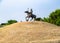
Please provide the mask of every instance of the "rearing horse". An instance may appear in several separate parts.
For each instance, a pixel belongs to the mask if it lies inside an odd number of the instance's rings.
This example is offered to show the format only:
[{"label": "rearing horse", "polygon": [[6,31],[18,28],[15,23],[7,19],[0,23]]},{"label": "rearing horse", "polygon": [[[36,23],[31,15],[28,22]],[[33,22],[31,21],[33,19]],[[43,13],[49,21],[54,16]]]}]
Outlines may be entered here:
[{"label": "rearing horse", "polygon": [[[36,15],[32,14],[32,10],[31,8],[31,12],[27,11],[24,12],[27,13],[26,20],[27,21],[29,21],[29,18],[31,18],[30,22],[31,21],[34,19],[35,20],[36,19]],[[27,18],[28,18],[28,19],[27,20]]]}]

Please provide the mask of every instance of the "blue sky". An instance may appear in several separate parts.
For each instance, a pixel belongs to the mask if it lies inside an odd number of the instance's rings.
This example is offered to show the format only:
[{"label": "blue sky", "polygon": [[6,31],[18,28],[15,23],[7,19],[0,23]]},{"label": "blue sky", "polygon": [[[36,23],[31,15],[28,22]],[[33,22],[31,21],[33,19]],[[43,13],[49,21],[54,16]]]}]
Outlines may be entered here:
[{"label": "blue sky", "polygon": [[22,21],[20,20],[25,21],[26,14],[23,12],[27,10],[27,8],[32,8],[33,9],[33,13],[36,15],[38,16],[36,17],[43,17],[41,18],[46,17],[48,17],[51,12],[55,10],[60,8],[60,0],[1,0],[0,5],[0,23],[6,22],[11,19],[13,19],[14,21],[14,19],[18,21]]}]

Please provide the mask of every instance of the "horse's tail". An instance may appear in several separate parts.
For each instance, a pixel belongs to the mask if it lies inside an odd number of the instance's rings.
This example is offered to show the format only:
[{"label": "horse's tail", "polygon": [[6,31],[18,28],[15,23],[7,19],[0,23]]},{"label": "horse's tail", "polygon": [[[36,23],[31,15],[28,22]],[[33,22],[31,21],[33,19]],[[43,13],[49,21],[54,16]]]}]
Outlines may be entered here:
[{"label": "horse's tail", "polygon": [[34,19],[35,21],[36,19],[36,15],[33,15]]}]

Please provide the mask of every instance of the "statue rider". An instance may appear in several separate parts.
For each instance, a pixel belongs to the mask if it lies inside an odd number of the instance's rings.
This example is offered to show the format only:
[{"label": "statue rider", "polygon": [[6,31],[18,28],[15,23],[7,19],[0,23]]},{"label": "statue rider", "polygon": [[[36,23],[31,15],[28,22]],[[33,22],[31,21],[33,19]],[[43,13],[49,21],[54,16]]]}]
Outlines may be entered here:
[{"label": "statue rider", "polygon": [[33,10],[31,8],[30,13],[33,14]]},{"label": "statue rider", "polygon": [[32,8],[31,10],[30,8],[29,16],[32,16],[33,12]]}]

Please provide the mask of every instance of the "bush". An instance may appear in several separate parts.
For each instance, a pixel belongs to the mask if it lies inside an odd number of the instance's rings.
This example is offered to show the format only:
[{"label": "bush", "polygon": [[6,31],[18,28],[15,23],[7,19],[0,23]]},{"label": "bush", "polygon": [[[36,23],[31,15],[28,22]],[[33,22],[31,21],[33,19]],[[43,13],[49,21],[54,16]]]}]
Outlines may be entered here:
[{"label": "bush", "polygon": [[37,18],[34,20],[38,21],[42,21],[42,18]]},{"label": "bush", "polygon": [[45,18],[44,16],[43,21],[48,22],[49,22],[49,18]]},{"label": "bush", "polygon": [[7,25],[7,23],[1,23],[1,25]]},{"label": "bush", "polygon": [[18,23],[17,22],[16,20],[8,20],[8,24]]},{"label": "bush", "polygon": [[3,26],[9,25],[14,23],[18,23],[17,22],[16,20],[8,20],[8,22],[6,23],[2,23],[1,22],[0,27],[5,27]]}]

